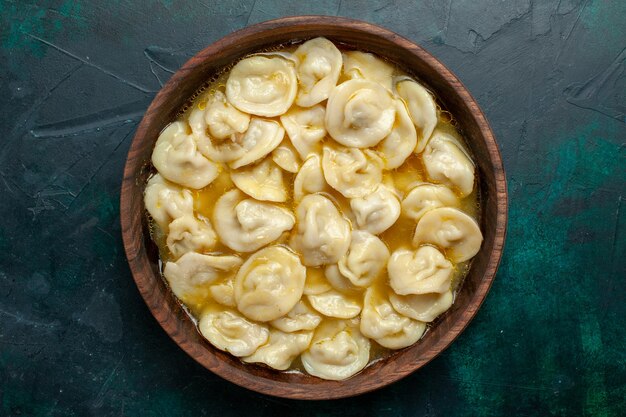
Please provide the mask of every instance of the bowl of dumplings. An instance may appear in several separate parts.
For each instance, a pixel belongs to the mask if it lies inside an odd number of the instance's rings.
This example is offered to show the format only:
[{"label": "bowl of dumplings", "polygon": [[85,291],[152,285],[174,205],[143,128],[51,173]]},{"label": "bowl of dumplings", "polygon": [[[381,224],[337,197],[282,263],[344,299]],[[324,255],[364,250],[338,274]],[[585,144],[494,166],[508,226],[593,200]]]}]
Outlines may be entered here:
[{"label": "bowl of dumplings", "polygon": [[506,229],[507,203],[506,182],[498,146],[483,113],[460,81],[438,60],[413,43],[384,28],[356,20],[305,15],[264,22],[230,34],[199,52],[174,74],[152,102],[139,125],[127,158],[121,194],[121,221],[126,254],[137,286],[152,313],[176,344],[207,369],[233,383],[264,394],[297,399],[330,399],[357,395],[388,385],[419,369],[448,347],[476,314],[493,281],[500,260]]}]

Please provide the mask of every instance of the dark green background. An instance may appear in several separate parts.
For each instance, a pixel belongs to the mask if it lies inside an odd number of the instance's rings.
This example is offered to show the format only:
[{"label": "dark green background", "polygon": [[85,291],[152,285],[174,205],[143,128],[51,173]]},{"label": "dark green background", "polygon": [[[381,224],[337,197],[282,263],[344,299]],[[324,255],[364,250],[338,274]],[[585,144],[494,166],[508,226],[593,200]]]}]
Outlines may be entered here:
[{"label": "dark green background", "polygon": [[[130,1],[34,2],[1,0],[0,15],[0,416],[74,416],[331,415],[409,415],[442,416],[521,415],[626,416],[625,322],[626,230],[624,199],[626,188],[626,2],[593,0],[479,1],[443,0],[380,2],[325,0],[303,2],[268,0],[134,2]],[[118,213],[119,187],[126,153],[141,115],[162,83],[196,51],[230,32],[256,22],[292,14],[324,14],[348,16],[380,24],[420,44],[451,68],[475,96],[495,131],[504,158],[510,194],[509,228],[504,258],[492,290],[474,321],[450,348],[422,370],[385,389],[352,399],[310,403],[271,398],[236,387],[200,367],[174,344],[151,316],[133,283],[122,248]]]}]

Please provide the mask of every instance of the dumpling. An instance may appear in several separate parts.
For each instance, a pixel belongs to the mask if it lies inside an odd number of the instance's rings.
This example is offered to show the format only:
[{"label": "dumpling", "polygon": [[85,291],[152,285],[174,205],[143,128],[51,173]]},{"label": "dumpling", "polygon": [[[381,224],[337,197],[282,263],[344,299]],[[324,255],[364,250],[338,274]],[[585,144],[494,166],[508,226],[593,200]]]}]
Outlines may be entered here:
[{"label": "dumpling", "polygon": [[317,194],[312,194],[304,197],[296,208],[297,232],[293,239],[292,245],[302,256],[304,265],[311,267],[335,263],[348,251],[351,239],[351,230],[350,223],[346,220],[335,206],[327,197]]},{"label": "dumpling", "polygon": [[250,164],[261,159],[273,151],[283,140],[285,131],[276,121],[254,118],[250,122],[249,127],[241,139],[241,145],[245,152],[239,157],[229,162],[229,166],[234,169]]},{"label": "dumpling", "polygon": [[262,161],[254,165],[248,165],[236,171],[231,171],[231,179],[238,188],[250,196],[258,200],[277,202],[286,202],[288,195],[288,191],[283,176],[282,169],[275,164],[269,156]]},{"label": "dumpling", "polygon": [[277,55],[273,56],[256,55],[239,61],[233,68],[226,83],[226,95],[229,101],[240,111],[259,116],[271,117],[278,116],[286,112],[291,106],[296,96],[298,84],[294,62]]},{"label": "dumpling", "polygon": [[247,199],[241,191],[235,189],[227,192],[218,199],[214,207],[213,220],[215,229],[221,241],[232,250],[240,252],[252,252],[278,239],[284,232],[292,229],[295,223],[295,218],[289,210],[269,203]]},{"label": "dumpling", "polygon": [[401,204],[403,215],[418,222],[426,212],[433,209],[443,207],[456,207],[460,206],[460,201],[453,191],[444,186],[440,185],[426,183],[421,183],[414,187],[405,197]]},{"label": "dumpling", "polygon": [[389,301],[386,290],[376,287],[371,287],[366,290],[364,301],[364,306],[361,314],[360,329],[361,333],[365,336],[375,340],[382,346],[391,349],[400,349],[412,345],[420,339],[426,328],[426,323],[415,320],[397,313]]},{"label": "dumpling", "polygon": [[364,368],[369,361],[370,341],[360,333],[357,320],[326,320],[316,329],[309,349],[302,353],[301,357],[304,368],[310,374],[328,380],[344,380],[352,376]]},{"label": "dumpling", "polygon": [[175,262],[167,262],[163,270],[163,274],[175,295],[186,304],[193,304],[200,305],[204,301],[211,298],[211,284],[222,277],[224,273],[232,270],[238,267],[242,264],[242,260],[236,256],[222,256],[208,255],[192,252],[188,252],[183,255]]},{"label": "dumpling", "polygon": [[321,322],[321,316],[309,306],[305,299],[302,299],[294,306],[295,307],[284,316],[269,322],[272,326],[284,332],[293,332],[314,330]]},{"label": "dumpling", "polygon": [[298,153],[291,143],[288,139],[283,139],[282,143],[272,152],[272,159],[274,163],[287,172],[296,173],[298,172],[301,166],[300,158]]},{"label": "dumpling", "polygon": [[390,281],[390,285],[397,294],[404,295],[410,294],[443,293],[450,289],[453,266],[444,256],[439,250],[431,246],[425,245],[414,251],[403,249],[396,250],[390,257],[387,267]]},{"label": "dumpling", "polygon": [[236,302],[238,310],[250,319],[262,322],[274,320],[289,313],[302,297],[306,275],[306,269],[301,263],[297,255],[284,247],[278,246],[273,246],[260,250],[249,257],[236,274],[234,285]]},{"label": "dumpling", "polygon": [[323,269],[319,267],[315,268],[309,267],[307,270],[307,277],[305,282],[304,295],[316,295],[324,293],[332,289],[330,282],[326,278],[325,273]]},{"label": "dumpling", "polygon": [[390,256],[387,246],[377,237],[366,231],[356,230],[352,232],[351,242],[348,251],[338,262],[338,271],[354,285],[358,287],[365,287],[369,286],[385,271],[385,267]]},{"label": "dumpling", "polygon": [[289,138],[303,160],[313,154],[321,154],[321,141],[326,136],[325,119],[325,108],[321,105],[316,105],[308,108],[293,107],[286,113],[280,117],[281,122],[285,129]]},{"label": "dumpling", "polygon": [[177,258],[188,252],[200,252],[210,250],[214,247],[217,242],[217,237],[208,219],[203,217],[197,218],[192,215],[187,215],[174,220],[169,226],[169,231],[166,241],[167,246],[172,255]]},{"label": "dumpling", "polygon": [[161,132],[155,146],[152,156],[152,162],[159,173],[169,180],[187,187],[198,189],[204,187],[213,181],[219,173],[218,166],[200,153],[193,135],[188,135],[184,122],[174,122]]},{"label": "dumpling", "polygon": [[452,262],[462,262],[470,259],[478,253],[483,239],[480,229],[476,221],[471,217],[456,208],[438,208],[427,212],[418,222],[413,239],[413,243],[416,247],[424,243],[429,243],[437,246],[445,250],[447,255]]},{"label": "dumpling", "polygon": [[218,90],[211,97],[206,105],[204,113],[204,118],[207,125],[210,137],[220,140],[229,139],[234,135],[244,133],[248,128],[250,120],[250,115],[242,112],[235,108],[228,102],[224,93]]},{"label": "dumpling", "polygon": [[392,76],[394,71],[394,67],[388,63],[372,54],[359,51],[351,51],[343,54],[343,59],[344,63],[343,70],[344,74],[349,78],[354,79],[366,79],[380,84],[386,88],[391,90],[392,82]]},{"label": "dumpling", "polygon": [[236,303],[234,295],[234,277],[232,276],[220,283],[209,286],[209,292],[212,299],[216,302],[227,307],[236,308]]},{"label": "dumpling", "polygon": [[237,357],[244,357],[253,354],[257,349],[268,341],[269,335],[269,331],[266,325],[254,323],[248,320],[236,311],[220,306],[211,306],[203,311],[198,324],[199,331],[212,345]]},{"label": "dumpling", "polygon": [[188,122],[197,143],[198,150],[207,158],[212,161],[219,162],[227,162],[232,161],[242,156],[246,151],[242,145],[242,139],[246,130],[249,128],[249,117],[246,122],[234,128],[235,132],[224,139],[219,139],[210,136],[206,115],[206,109],[196,105],[189,115]]},{"label": "dumpling", "polygon": [[393,128],[389,134],[378,144],[377,149],[383,156],[385,169],[391,170],[397,168],[402,165],[405,161],[413,152],[417,143],[417,133],[403,101],[399,100],[395,100],[394,104],[396,109],[396,119]]},{"label": "dumpling", "polygon": [[412,319],[424,322],[432,322],[438,316],[449,309],[453,302],[453,296],[451,291],[447,291],[441,294],[437,293],[410,295],[399,295],[392,293],[388,296],[392,305],[397,312]]},{"label": "dumpling", "polygon": [[354,198],[350,200],[350,205],[356,219],[358,227],[373,234],[379,234],[390,228],[396,222],[400,215],[401,209],[400,202],[395,192],[387,186],[383,184],[378,184],[374,191],[361,198]]},{"label": "dumpling", "polygon": [[144,197],[144,203],[147,210],[150,215],[161,229],[166,232],[169,224],[174,220],[185,215],[193,215],[194,206],[193,196],[190,190],[184,189],[179,186],[164,179],[159,173],[150,178],[146,186]]},{"label": "dumpling", "polygon": [[296,105],[303,107],[309,107],[317,104],[327,99],[331,91],[336,85],[339,78],[342,66],[342,57],[341,53],[333,43],[323,37],[320,37],[309,40],[298,47],[294,54],[298,58],[299,62],[297,69],[297,73],[299,82],[299,90],[296,99]]},{"label": "dumpling", "polygon": [[364,150],[352,148],[336,147],[324,146],[323,151],[322,165],[324,177],[329,185],[338,191],[344,196],[348,198],[356,198],[363,197],[371,193],[382,180],[383,161],[375,152],[368,149]]},{"label": "dumpling", "polygon": [[428,143],[423,154],[423,161],[428,177],[434,181],[446,185],[455,189],[459,192],[461,197],[465,197],[473,191],[474,185],[474,174],[475,168],[472,161],[455,138],[450,135],[436,130],[432,137]]},{"label": "dumpling", "polygon": [[437,108],[434,98],[425,88],[413,80],[407,79],[402,79],[394,85],[399,96],[406,102],[412,120],[419,131],[419,138],[414,152],[421,153],[424,149],[438,121]]},{"label": "dumpling", "polygon": [[306,159],[294,180],[294,200],[297,202],[301,200],[305,195],[314,193],[327,191],[329,188],[324,176],[322,168],[321,159],[318,155],[313,154],[308,158]]},{"label": "dumpling", "polygon": [[328,317],[332,317],[344,319],[352,318],[358,316],[362,308],[360,300],[356,296],[338,292],[332,289],[324,293],[317,295],[307,295],[307,298],[313,308],[320,313]]},{"label": "dumpling", "polygon": [[301,353],[309,347],[313,336],[313,332],[285,333],[279,330],[271,329],[268,342],[264,345],[258,348],[252,355],[242,358],[243,361],[249,363],[262,363],[274,369],[281,370],[285,370],[289,368],[293,360]]},{"label": "dumpling", "polygon": [[327,102],[325,118],[326,128],[331,137],[339,143],[345,146],[363,148],[374,146],[390,134],[394,125],[396,109],[391,93],[379,84],[367,80],[355,79],[340,84],[333,90]]},{"label": "dumpling", "polygon": [[353,293],[364,290],[361,288],[356,286],[345,276],[341,273],[337,264],[327,265],[324,270],[324,273],[327,281],[333,289],[343,293]]}]

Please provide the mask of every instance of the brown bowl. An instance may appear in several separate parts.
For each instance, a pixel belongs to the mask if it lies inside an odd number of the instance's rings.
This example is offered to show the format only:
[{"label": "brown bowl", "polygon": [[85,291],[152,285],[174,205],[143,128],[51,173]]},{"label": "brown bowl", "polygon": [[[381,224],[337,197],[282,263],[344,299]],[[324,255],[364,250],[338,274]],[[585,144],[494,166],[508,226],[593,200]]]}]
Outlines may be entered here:
[{"label": "brown bowl", "polygon": [[[500,154],[493,134],[480,108],[461,82],[439,61],[414,43],[390,31],[368,23],[342,18],[318,16],[301,16],[268,21],[232,33],[199,52],[174,74],[153,100],[139,125],[128,154],[121,191],[121,222],[124,244],[129,264],[140,292],[155,318],[175,342],[194,359],[208,369],[233,383],[264,394],[297,399],[329,399],[353,396],[385,386],[406,376],[423,366],[444,350],[460,334],[477,312],[493,281],[501,256],[505,237],[507,214],[507,194],[505,176]],[[270,46],[295,40],[302,40],[321,36],[356,49],[369,51],[386,57],[417,77],[435,93],[446,108],[456,117],[477,164],[480,185],[481,225],[484,235],[484,241],[451,309],[441,316],[419,342],[412,346],[392,353],[389,357],[372,364],[350,379],[338,382],[319,379],[305,374],[280,372],[256,365],[243,363],[236,358],[213,347],[199,333],[193,323],[164,283],[159,270],[157,248],[150,238],[142,198],[145,184],[150,173],[150,157],[159,132],[171,121],[192,95],[214,72],[247,54]]]}]

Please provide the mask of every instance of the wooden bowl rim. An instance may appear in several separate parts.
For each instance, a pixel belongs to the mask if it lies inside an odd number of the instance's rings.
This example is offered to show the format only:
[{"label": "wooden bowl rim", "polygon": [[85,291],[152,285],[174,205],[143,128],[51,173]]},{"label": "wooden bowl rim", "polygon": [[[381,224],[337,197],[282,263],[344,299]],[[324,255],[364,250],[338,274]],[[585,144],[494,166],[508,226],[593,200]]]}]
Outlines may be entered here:
[{"label": "wooden bowl rim", "polygon": [[[150,311],[173,341],[197,362],[226,380],[260,393],[287,398],[313,400],[345,398],[375,390],[402,379],[428,363],[447,348],[469,324],[483,302],[494,280],[503,250],[508,212],[508,198],[505,172],[497,143],[483,112],[469,92],[457,77],[442,63],[419,46],[392,31],[371,23],[342,17],[309,15],[287,17],[258,23],[233,32],[209,45],[187,61],[159,91],[144,114],[131,144],[125,166],[120,199],[120,217],[125,251],[134,280]],[[300,385],[262,378],[223,362],[205,346],[189,340],[184,332],[178,332],[177,323],[169,306],[156,307],[147,302],[152,294],[150,284],[157,280],[164,285],[162,278],[152,273],[144,273],[136,241],[143,236],[124,232],[133,229],[131,210],[132,191],[141,162],[131,157],[145,139],[143,133],[148,123],[147,116],[157,110],[159,99],[171,94],[176,87],[197,65],[197,59],[206,60],[226,46],[236,45],[239,39],[247,39],[268,30],[293,26],[299,29],[313,29],[319,26],[334,26],[360,32],[392,42],[411,53],[442,76],[465,104],[472,108],[471,114],[480,130],[480,134],[488,149],[489,162],[494,173],[497,205],[493,245],[485,271],[473,297],[466,307],[467,313],[461,315],[432,348],[414,362],[394,371],[390,377],[371,380],[364,386],[358,374],[346,381],[334,381],[318,380],[314,383]],[[408,354],[413,347],[400,351],[399,355]]]}]

